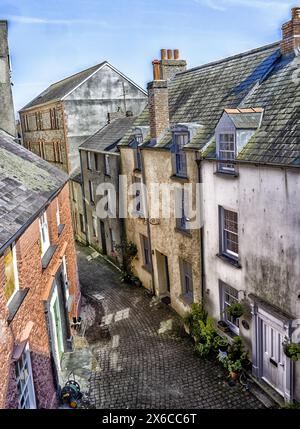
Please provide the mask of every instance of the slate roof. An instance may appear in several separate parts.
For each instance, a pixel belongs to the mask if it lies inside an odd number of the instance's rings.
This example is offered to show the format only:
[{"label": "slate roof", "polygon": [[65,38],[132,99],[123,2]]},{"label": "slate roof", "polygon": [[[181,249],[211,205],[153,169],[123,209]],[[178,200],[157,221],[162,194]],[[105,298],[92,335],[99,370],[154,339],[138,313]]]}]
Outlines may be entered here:
[{"label": "slate roof", "polygon": [[[300,165],[300,79],[296,73],[299,68],[299,59],[291,55],[281,56],[280,43],[275,43],[254,50],[179,73],[169,82],[169,100],[170,124],[183,123],[197,123],[202,125],[191,141],[186,145],[186,149],[201,150],[203,155],[209,158],[215,158],[215,149],[214,134],[216,126],[225,109],[248,108],[262,108],[264,112],[261,126],[239,155],[238,159],[249,162],[291,165]],[[149,125],[149,116],[147,107],[134,125]],[[129,144],[132,138],[132,132],[128,132],[121,142],[120,146]],[[157,142],[156,148],[161,148],[163,141],[167,142],[165,148],[170,147],[170,140],[167,136],[163,136],[162,140]],[[241,126],[240,118],[236,118]],[[255,123],[257,118],[253,118]]]},{"label": "slate roof", "polygon": [[36,97],[29,103],[21,109],[21,111],[38,105],[53,101],[57,101],[62,99],[66,95],[81,83],[90,76],[98,69],[108,62],[105,61],[101,63],[73,75],[50,85],[49,87]]},{"label": "slate roof", "polygon": [[99,151],[116,151],[118,143],[129,129],[130,129],[137,119],[137,118],[133,116],[128,117],[120,118],[114,120],[109,124],[106,125],[85,141],[80,147],[80,149],[84,149],[92,151],[94,150]]},{"label": "slate roof", "polygon": [[44,206],[51,198],[68,180],[68,176],[39,157],[18,144],[13,140],[15,139],[0,129],[0,254],[10,242],[10,240],[16,239],[29,224],[33,221]]}]

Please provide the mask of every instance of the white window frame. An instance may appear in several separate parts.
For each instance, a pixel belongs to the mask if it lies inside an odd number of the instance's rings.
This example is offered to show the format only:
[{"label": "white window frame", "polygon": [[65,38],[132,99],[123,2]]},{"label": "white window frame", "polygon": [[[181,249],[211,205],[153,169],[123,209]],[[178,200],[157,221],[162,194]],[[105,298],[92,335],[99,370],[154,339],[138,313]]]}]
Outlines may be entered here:
[{"label": "white window frame", "polygon": [[95,197],[94,193],[93,182],[90,180],[88,181],[89,185],[89,192],[90,202],[91,204],[95,204]]},{"label": "white window frame", "polygon": [[[239,221],[237,212],[223,207],[220,207],[220,217],[221,237],[220,237],[222,249],[222,254],[223,254],[237,261],[238,261],[239,257],[239,253],[234,252],[232,250],[228,249],[227,243],[229,239],[228,240],[228,235],[230,234],[237,237],[237,241],[238,251],[239,252],[239,242],[238,223]],[[237,232],[236,232],[225,227],[225,212],[228,212],[235,213],[237,217]]]},{"label": "white window frame", "polygon": [[115,250],[116,242],[115,233],[113,229],[114,228],[110,228],[110,233],[111,247],[111,251],[114,252]]},{"label": "white window frame", "polygon": [[68,276],[67,271],[66,256],[64,255],[62,259],[62,264],[65,287],[64,288],[65,292],[66,302],[68,302],[69,296],[70,295],[69,290]]},{"label": "white window frame", "polygon": [[[18,364],[18,376],[16,367],[16,377],[17,385],[22,381],[20,376],[24,370],[26,364],[28,371],[27,378],[22,386],[20,391],[18,386],[19,405],[18,408],[21,409],[36,409],[36,401],[34,385],[33,380],[31,360],[29,348],[28,342],[19,360],[15,364],[17,367]],[[28,407],[21,406],[21,400],[26,396],[24,403],[25,406],[27,398],[29,400],[30,406]],[[22,366],[20,365],[20,361],[22,362]]]},{"label": "white window frame", "polygon": [[15,284],[15,288],[13,293],[7,302],[7,306],[8,306],[15,296],[16,294],[19,290],[19,278],[18,273],[17,260],[16,247],[15,242],[11,244],[10,248],[12,253],[13,261],[14,279]]},{"label": "white window frame", "polygon": [[105,161],[105,175],[110,176],[111,174],[110,157],[111,156],[107,154],[106,153],[104,157]]},{"label": "white window frame", "polygon": [[41,250],[42,251],[41,256],[42,258],[50,247],[50,243],[49,230],[48,228],[47,215],[45,210],[44,213],[40,216],[39,220],[40,230]]},{"label": "white window frame", "polygon": [[[225,311],[226,308],[233,303],[239,302],[238,293],[236,289],[220,280],[219,284],[220,294],[221,317],[222,320],[226,321],[226,322],[229,326],[232,332],[239,334],[239,318],[237,318],[234,323],[234,321],[232,317],[227,313]],[[226,298],[226,295],[228,295],[228,298]]]},{"label": "white window frame", "polygon": [[[236,138],[235,133],[231,132],[220,132],[217,137],[218,139],[218,158],[222,161],[224,161],[218,164],[218,171],[226,172],[231,173],[235,172],[235,165],[229,162],[235,160],[236,156]],[[233,137],[233,141],[221,142],[221,140],[224,136],[228,136],[227,137],[231,136]],[[224,144],[233,144],[233,150],[231,149],[225,149],[220,146]],[[227,154],[228,156],[221,156],[221,152],[225,155]],[[228,155],[230,154],[234,155],[231,157]]]},{"label": "white window frame", "polygon": [[88,170],[92,170],[91,158],[91,154],[88,150],[87,153],[87,168]]},{"label": "white window frame", "polygon": [[[175,166],[175,174],[181,177],[186,177],[187,175],[187,160],[186,155],[183,151],[184,146],[189,142],[189,133],[187,132],[174,132],[174,136],[173,136],[175,148],[174,158],[176,159],[174,160]],[[181,166],[179,169],[178,166],[178,162]]]},{"label": "white window frame", "polygon": [[98,225],[97,217],[93,215],[92,218],[93,235],[94,237],[98,237],[98,233],[97,229]]},{"label": "white window frame", "polygon": [[[187,299],[192,302],[194,299],[194,294],[193,277],[192,264],[189,262],[182,259],[180,259],[181,282],[182,297]],[[186,286],[186,282],[187,278],[189,282],[189,287],[190,291],[188,293]]]},{"label": "white window frame", "polygon": [[[148,237],[142,234],[140,234],[140,238],[142,250],[143,262],[143,266],[149,271],[151,271],[152,267],[151,255],[150,246],[150,241]],[[146,253],[148,257],[148,261],[147,263]],[[147,243],[147,246],[144,245]]]},{"label": "white window frame", "polygon": [[61,222],[60,221],[60,212],[59,201],[57,197],[57,201],[56,216],[57,226],[60,226]]}]

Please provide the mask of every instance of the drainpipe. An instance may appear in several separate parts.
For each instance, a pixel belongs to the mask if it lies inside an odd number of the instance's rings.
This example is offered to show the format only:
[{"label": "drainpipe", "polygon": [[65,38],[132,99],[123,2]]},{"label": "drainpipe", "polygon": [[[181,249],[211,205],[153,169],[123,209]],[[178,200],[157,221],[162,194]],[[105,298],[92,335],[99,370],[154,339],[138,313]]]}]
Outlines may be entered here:
[{"label": "drainpipe", "polygon": [[[149,218],[149,214],[148,212],[146,217],[147,227],[147,231],[149,242],[149,247],[151,262],[151,268],[152,288],[152,295],[154,296],[156,295],[155,288],[154,270],[152,250],[151,233],[150,223]],[[142,180],[144,184],[145,186],[146,184],[146,178],[145,173],[143,156],[143,152],[142,148],[140,148],[141,158],[141,164]],[[147,209],[148,207],[148,197],[147,199]]]},{"label": "drainpipe", "polygon": [[[204,294],[205,288],[205,257],[204,236],[204,226],[202,225],[199,232],[200,241],[201,263],[201,293],[202,303],[205,298],[205,292]],[[200,185],[201,198],[200,205],[200,209],[202,213],[203,204],[202,191],[203,183],[202,170],[201,159],[198,154],[197,152],[196,154],[196,161],[198,168],[198,182]]]},{"label": "drainpipe", "polygon": [[85,196],[84,177],[82,163],[82,158],[81,156],[82,152],[83,151],[79,150],[80,166],[82,183],[82,187],[81,185],[82,190],[83,208],[84,212],[85,230],[86,241],[86,245],[88,245],[88,233],[87,235],[88,228],[87,213]]}]

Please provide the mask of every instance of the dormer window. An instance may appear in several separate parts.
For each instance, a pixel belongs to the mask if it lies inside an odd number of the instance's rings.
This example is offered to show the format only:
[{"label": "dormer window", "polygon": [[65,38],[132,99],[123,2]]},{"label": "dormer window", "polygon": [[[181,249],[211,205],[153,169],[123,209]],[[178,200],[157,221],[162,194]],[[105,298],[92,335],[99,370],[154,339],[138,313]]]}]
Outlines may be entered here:
[{"label": "dormer window", "polygon": [[218,167],[219,171],[230,172],[234,172],[235,168],[234,163],[230,162],[234,160],[236,155],[235,140],[235,133],[220,133],[218,136],[218,159],[226,162],[220,162]]},{"label": "dormer window", "polygon": [[174,168],[174,174],[181,177],[186,177],[187,175],[187,168],[186,155],[184,151],[183,150],[184,146],[188,143],[189,139],[189,134],[187,133],[176,133],[175,131],[173,138],[173,142],[174,162],[173,166]]}]

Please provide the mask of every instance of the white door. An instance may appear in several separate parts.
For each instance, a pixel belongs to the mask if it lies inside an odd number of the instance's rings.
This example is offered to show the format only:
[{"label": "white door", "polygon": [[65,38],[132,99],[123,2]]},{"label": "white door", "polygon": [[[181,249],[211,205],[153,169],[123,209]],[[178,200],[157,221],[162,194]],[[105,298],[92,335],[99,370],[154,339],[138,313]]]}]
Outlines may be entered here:
[{"label": "white door", "polygon": [[284,395],[285,378],[286,364],[286,358],[283,352],[282,344],[284,340],[284,335],[278,330],[272,326],[262,319],[262,342],[263,364],[263,379],[279,392],[280,394]]},{"label": "white door", "polygon": [[62,325],[59,301],[57,291],[57,287],[56,285],[50,304],[50,310],[51,316],[52,328],[54,335],[54,345],[56,362],[59,370],[60,368],[61,360],[64,349],[63,346]]}]

